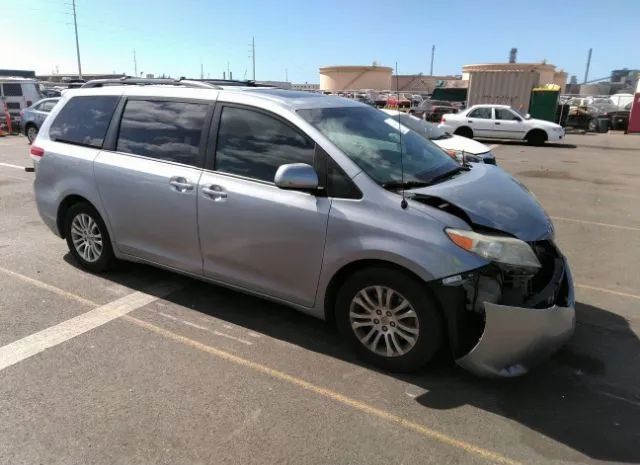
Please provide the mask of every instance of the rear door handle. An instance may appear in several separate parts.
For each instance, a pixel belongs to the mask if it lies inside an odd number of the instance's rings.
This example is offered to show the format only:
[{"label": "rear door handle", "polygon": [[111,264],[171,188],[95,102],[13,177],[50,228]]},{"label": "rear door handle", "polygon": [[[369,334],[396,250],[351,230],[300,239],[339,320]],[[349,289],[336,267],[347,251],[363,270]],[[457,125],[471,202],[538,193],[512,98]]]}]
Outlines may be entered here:
[{"label": "rear door handle", "polygon": [[215,201],[220,201],[224,200],[228,197],[227,193],[222,186],[216,185],[210,185],[202,188],[202,191],[205,196]]},{"label": "rear door handle", "polygon": [[468,123],[473,123],[473,120],[468,120]]},{"label": "rear door handle", "polygon": [[175,176],[170,178],[169,184],[174,187],[175,190],[179,192],[185,192],[193,190],[194,186],[190,181],[183,177]]}]

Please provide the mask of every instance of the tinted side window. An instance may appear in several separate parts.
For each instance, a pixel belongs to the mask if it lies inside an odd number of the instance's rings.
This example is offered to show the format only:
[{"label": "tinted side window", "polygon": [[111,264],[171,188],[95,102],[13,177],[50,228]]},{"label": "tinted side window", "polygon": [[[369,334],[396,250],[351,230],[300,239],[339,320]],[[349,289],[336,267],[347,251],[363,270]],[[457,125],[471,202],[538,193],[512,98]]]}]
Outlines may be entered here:
[{"label": "tinted side window", "polygon": [[479,108],[472,111],[467,117],[474,118],[487,119],[491,119],[492,117],[491,112],[491,108],[485,108]]},{"label": "tinted side window", "polygon": [[511,110],[497,108],[495,110],[495,119],[502,120],[517,120],[520,118],[510,111]]},{"label": "tinted side window", "polygon": [[70,99],[58,114],[49,131],[51,140],[101,148],[109,123],[119,99],[119,96],[79,96]]},{"label": "tinted side window", "polygon": [[311,140],[289,126],[275,118],[255,111],[231,107],[225,107],[222,112],[218,134],[215,170],[235,174],[266,181],[273,182],[275,174],[280,165],[292,163],[306,163],[313,166],[315,143]]},{"label": "tinted side window", "polygon": [[3,92],[5,97],[12,97],[21,96],[23,95],[22,88],[21,84],[17,83],[7,83],[3,84]]},{"label": "tinted side window", "polygon": [[125,107],[121,121],[116,150],[166,161],[171,161],[194,166],[199,166],[199,147],[206,116],[209,107],[205,104],[170,101],[159,101],[129,100]]}]

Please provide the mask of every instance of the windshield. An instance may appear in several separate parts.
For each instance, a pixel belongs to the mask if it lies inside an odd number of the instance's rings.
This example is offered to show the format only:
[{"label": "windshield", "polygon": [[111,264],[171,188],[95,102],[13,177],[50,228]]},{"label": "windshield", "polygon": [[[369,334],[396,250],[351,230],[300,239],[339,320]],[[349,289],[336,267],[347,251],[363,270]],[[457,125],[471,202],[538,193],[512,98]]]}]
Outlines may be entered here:
[{"label": "windshield", "polygon": [[[298,110],[301,116],[320,131],[346,154],[368,175],[380,184],[398,183],[403,179],[408,183],[428,183],[445,173],[460,168],[457,163],[433,143],[410,128],[398,123],[397,117],[390,116],[376,109],[361,107],[341,107]],[[402,139],[402,161],[400,157],[400,139]],[[404,176],[401,172],[404,164]]]}]

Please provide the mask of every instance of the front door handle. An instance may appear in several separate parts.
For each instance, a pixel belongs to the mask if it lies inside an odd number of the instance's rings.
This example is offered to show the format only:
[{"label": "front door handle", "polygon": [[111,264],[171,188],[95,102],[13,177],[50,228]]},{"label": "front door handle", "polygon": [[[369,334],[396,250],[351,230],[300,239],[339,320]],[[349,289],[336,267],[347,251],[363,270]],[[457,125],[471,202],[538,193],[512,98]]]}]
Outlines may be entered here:
[{"label": "front door handle", "polygon": [[202,191],[205,196],[215,201],[223,201],[228,197],[227,193],[222,186],[216,185],[210,185],[202,188]]},{"label": "front door handle", "polygon": [[468,120],[468,123],[473,123],[473,120]]},{"label": "front door handle", "polygon": [[170,178],[169,184],[174,187],[176,191],[181,192],[185,192],[193,190],[194,186],[190,181],[183,177],[175,176]]},{"label": "front door handle", "polygon": [[499,125],[502,123],[499,122],[495,122],[495,125]]}]

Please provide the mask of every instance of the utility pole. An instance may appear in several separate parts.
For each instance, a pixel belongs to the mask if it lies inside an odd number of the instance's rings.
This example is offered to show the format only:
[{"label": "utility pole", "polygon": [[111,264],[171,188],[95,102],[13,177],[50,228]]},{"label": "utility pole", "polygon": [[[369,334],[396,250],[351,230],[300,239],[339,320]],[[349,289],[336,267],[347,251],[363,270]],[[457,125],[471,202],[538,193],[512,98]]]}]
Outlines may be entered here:
[{"label": "utility pole", "polygon": [[251,52],[252,63],[253,71],[253,80],[254,82],[256,78],[255,71],[255,37],[252,37]]},{"label": "utility pole", "polygon": [[134,76],[137,77],[138,77],[137,65],[136,52],[134,48],[133,53],[134,71]]},{"label": "utility pole", "polygon": [[204,79],[203,64],[201,61],[200,79]]},{"label": "utility pole", "polygon": [[592,48],[590,48],[588,54],[587,62],[586,67],[584,79],[584,82],[582,83],[586,84],[588,79],[588,75],[590,67],[590,65],[592,54]]},{"label": "utility pole", "polygon": [[74,24],[75,36],[77,56],[78,70],[79,79],[83,79],[81,65],[78,34],[76,15],[75,0],[72,0],[72,4]]},{"label": "utility pole", "polygon": [[288,77],[288,70],[289,69],[285,68],[285,82],[289,82]]},{"label": "utility pole", "polygon": [[432,45],[431,59],[430,66],[430,75],[433,76],[433,69],[435,50],[435,45]]}]

